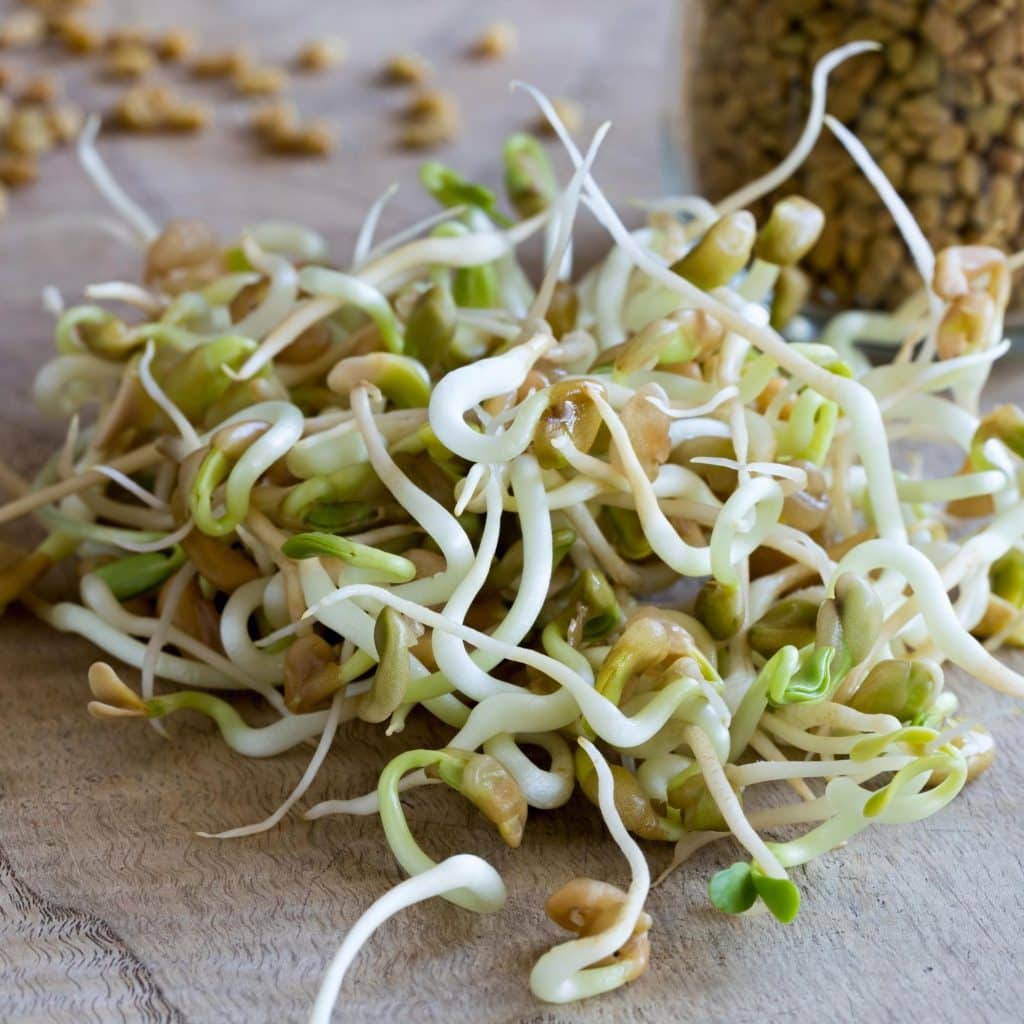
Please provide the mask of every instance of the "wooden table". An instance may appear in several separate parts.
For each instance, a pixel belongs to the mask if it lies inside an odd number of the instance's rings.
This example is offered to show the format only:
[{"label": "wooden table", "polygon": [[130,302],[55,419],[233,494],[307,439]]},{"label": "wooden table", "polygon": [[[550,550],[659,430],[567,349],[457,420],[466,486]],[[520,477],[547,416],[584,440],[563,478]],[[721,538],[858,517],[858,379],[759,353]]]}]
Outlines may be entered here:
[{"label": "wooden table", "polygon": [[[169,743],[135,722],[119,728],[87,718],[85,670],[95,652],[86,642],[53,634],[17,609],[0,621],[3,714],[0,718],[0,1019],[10,1023],[303,1021],[330,952],[363,908],[401,877],[375,819],[288,820],[269,834],[222,844],[193,834],[260,820],[285,797],[304,769],[306,751],[257,763],[229,755],[205,719],[175,718]],[[798,874],[805,907],[794,925],[723,917],[707,904],[706,879],[736,852],[712,848],[650,896],[654,926],[651,968],[639,983],[588,1004],[558,1008],[535,1003],[525,984],[533,960],[560,934],[543,916],[543,899],[556,885],[579,873],[624,882],[625,866],[586,803],[532,816],[521,850],[509,852],[464,801],[431,789],[408,800],[410,820],[435,856],[470,850],[488,857],[509,883],[510,905],[500,916],[475,917],[439,901],[410,910],[371,941],[347,981],[335,1019],[347,1022],[401,1019],[456,1024],[714,1021],[1020,1020],[1023,991],[1018,950],[1024,916],[1021,809],[1024,774],[1013,749],[1024,733],[1016,707],[957,679],[973,710],[991,723],[1002,749],[996,766],[941,815],[913,827],[877,830]],[[121,183],[157,218],[200,215],[226,231],[270,215],[308,220],[345,253],[369,202],[392,179],[404,185],[383,218],[392,230],[428,209],[415,184],[416,158],[391,148],[400,93],[371,85],[372,73],[391,50],[415,47],[436,60],[440,80],[463,99],[467,131],[443,155],[468,172],[494,182],[501,138],[534,118],[529,102],[505,88],[511,76],[584,101],[590,125],[606,115],[617,122],[599,160],[599,175],[617,201],[660,191],[658,117],[662,105],[669,2],[588,0],[483,5],[454,0],[302,5],[178,0],[174,21],[199,27],[210,42],[247,41],[280,60],[319,30],[341,31],[352,41],[352,60],[336,74],[296,86],[305,106],[337,117],[345,142],[330,162],[295,163],[257,156],[239,128],[247,108],[216,89],[219,127],[191,141],[111,139],[102,148]],[[70,219],[103,208],[66,153],[48,163],[42,184],[14,199],[12,216],[0,228],[0,348],[4,359],[0,454],[28,474],[60,439],[60,426],[36,414],[29,399],[33,372],[48,355],[50,327],[36,296],[51,281],[72,298],[85,282],[135,272],[136,255]],[[308,800],[365,792],[390,754],[411,742],[441,742],[440,733],[414,723],[404,737],[383,741],[378,728],[347,726]],[[490,65],[467,60],[462,52],[481,24],[500,13],[518,22],[523,39],[516,57]],[[153,2],[108,4],[118,20],[160,26],[168,16]],[[67,67],[67,78],[83,101],[109,103],[110,87],[99,88],[82,68]],[[999,374],[999,396],[1019,393],[1023,367],[1015,361]],[[656,870],[668,851],[650,849]],[[591,250],[601,234],[587,227]]]}]

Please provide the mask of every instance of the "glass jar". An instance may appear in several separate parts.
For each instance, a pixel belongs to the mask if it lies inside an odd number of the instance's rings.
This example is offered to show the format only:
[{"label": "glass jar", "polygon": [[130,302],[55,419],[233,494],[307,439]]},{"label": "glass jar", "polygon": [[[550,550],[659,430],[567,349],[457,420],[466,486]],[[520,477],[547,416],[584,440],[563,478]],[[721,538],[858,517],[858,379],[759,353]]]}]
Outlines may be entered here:
[{"label": "glass jar", "polygon": [[[779,163],[799,136],[808,111],[813,66],[824,54],[847,42],[865,39],[882,43],[881,52],[855,55],[829,75],[828,110],[860,138],[905,200],[934,248],[962,242],[985,242],[1012,252],[1024,247],[1024,0],[682,0],[680,102],[673,129],[685,187],[716,201]],[[828,226],[804,264],[815,276],[817,302],[825,307],[891,308],[921,284],[898,233],[872,187],[826,128],[812,154],[780,193],[803,193],[824,208]]]}]

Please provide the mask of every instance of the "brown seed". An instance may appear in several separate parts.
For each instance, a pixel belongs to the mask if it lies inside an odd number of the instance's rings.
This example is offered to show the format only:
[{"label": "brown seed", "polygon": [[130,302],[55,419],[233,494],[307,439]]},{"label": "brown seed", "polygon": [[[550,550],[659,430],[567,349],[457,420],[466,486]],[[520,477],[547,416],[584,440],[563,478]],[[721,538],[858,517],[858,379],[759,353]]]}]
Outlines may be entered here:
[{"label": "brown seed", "polygon": [[346,59],[348,52],[348,45],[342,37],[328,35],[312,41],[301,48],[295,59],[295,63],[302,71],[317,72],[328,70],[339,65]]},{"label": "brown seed", "polygon": [[144,44],[133,42],[123,42],[115,45],[106,56],[102,69],[103,77],[114,79],[136,79],[142,77],[155,66],[156,60],[151,50]]},{"label": "brown seed", "polygon": [[168,131],[189,133],[202,130],[209,124],[211,117],[210,108],[205,104],[194,101],[180,101],[165,112],[161,126]]},{"label": "brown seed", "polygon": [[483,59],[499,59],[507,56],[514,51],[518,42],[518,31],[514,25],[506,21],[499,21],[491,24],[480,35],[472,47],[472,53]]},{"label": "brown seed", "polygon": [[193,76],[199,78],[225,78],[235,76],[244,68],[252,64],[252,58],[248,51],[240,48],[236,49],[202,54],[193,61],[190,70]]},{"label": "brown seed", "polygon": [[173,62],[181,62],[195,51],[195,37],[188,29],[176,27],[167,30],[155,40],[154,47],[156,54],[162,61]]},{"label": "brown seed", "polygon": [[961,50],[967,40],[967,34],[955,17],[937,6],[930,6],[921,23],[922,34],[932,44],[939,55],[948,57]]},{"label": "brown seed", "polygon": [[0,49],[17,49],[30,47],[42,41],[45,34],[45,20],[39,12],[29,9],[20,9],[9,15],[0,22]]},{"label": "brown seed", "polygon": [[83,121],[83,114],[77,107],[67,104],[61,104],[48,108],[47,113],[48,124],[56,141],[62,144],[66,144],[76,139],[81,129]]},{"label": "brown seed", "polygon": [[964,126],[959,123],[954,122],[945,125],[934,136],[928,145],[927,154],[929,159],[938,163],[944,163],[956,161],[965,151],[968,139],[968,134]]},{"label": "brown seed", "polygon": [[55,76],[41,71],[29,78],[22,87],[19,98],[22,103],[35,104],[44,104],[51,103],[57,99],[61,92],[61,83]]},{"label": "brown seed", "polygon": [[294,128],[277,133],[269,139],[270,148],[274,152],[287,155],[304,156],[325,156],[333,152],[337,144],[337,132],[335,127],[325,120],[315,119],[301,124]]},{"label": "brown seed", "polygon": [[267,65],[248,65],[240,68],[233,76],[233,84],[236,90],[243,95],[250,96],[258,96],[275,95],[284,90],[288,83],[287,73],[282,69]]},{"label": "brown seed", "polygon": [[34,157],[11,152],[0,152],[0,183],[12,188],[24,186],[35,182],[38,174],[36,161]]},{"label": "brown seed", "polygon": [[429,61],[421,55],[411,51],[395,54],[389,59],[384,68],[382,78],[386,83],[397,84],[418,84],[423,82],[432,75],[433,68]]},{"label": "brown seed", "polygon": [[42,108],[34,106],[19,106],[13,112],[6,132],[6,145],[14,153],[29,157],[38,157],[53,148],[54,138],[46,114]]},{"label": "brown seed", "polygon": [[107,34],[104,41],[106,47],[109,51],[124,46],[145,46],[149,43],[146,31],[139,26],[123,25],[111,29]]},{"label": "brown seed", "polygon": [[1008,104],[1018,102],[1024,93],[1024,67],[1016,66],[993,67],[986,75],[985,79],[989,94],[995,103]]},{"label": "brown seed", "polygon": [[294,130],[298,123],[298,112],[293,103],[278,101],[261,106],[255,110],[249,121],[250,128],[259,135],[269,139],[278,134],[282,134]]},{"label": "brown seed", "polygon": [[85,54],[92,53],[99,49],[103,41],[100,33],[81,19],[70,15],[64,15],[51,23],[51,30],[61,44],[68,50],[76,54]]}]

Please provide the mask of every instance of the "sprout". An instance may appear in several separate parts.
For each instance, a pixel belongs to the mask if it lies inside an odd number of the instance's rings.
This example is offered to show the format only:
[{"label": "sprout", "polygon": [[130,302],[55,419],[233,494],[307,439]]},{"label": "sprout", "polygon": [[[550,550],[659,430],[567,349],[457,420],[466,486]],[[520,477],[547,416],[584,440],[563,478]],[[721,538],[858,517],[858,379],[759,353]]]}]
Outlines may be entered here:
[{"label": "sprout", "polygon": [[370,688],[360,703],[359,716],[362,720],[373,723],[384,721],[398,708],[405,698],[412,676],[410,649],[418,639],[419,632],[412,623],[391,608],[385,608],[378,617],[374,632],[374,640],[379,660]]},{"label": "sprout", "polygon": [[546,210],[553,200],[558,190],[557,181],[549,160],[541,144],[535,137],[521,133],[510,136],[505,142],[503,151],[505,168],[505,186],[509,201],[521,218],[530,218]]},{"label": "sprout", "polygon": [[739,211],[727,215],[716,221],[701,240],[684,256],[671,266],[672,271],[705,291],[725,285],[742,270],[750,258],[756,238],[756,223],[752,214],[747,211]]},{"label": "sprout", "polygon": [[292,559],[314,558],[324,556],[338,558],[351,565],[382,574],[385,578],[400,582],[415,579],[416,567],[407,559],[343,537],[317,532],[308,532],[289,537],[282,545],[281,553]]},{"label": "sprout", "polygon": [[912,721],[923,715],[930,709],[941,686],[941,678],[933,664],[923,661],[908,661],[887,659],[877,663],[868,674],[850,701],[850,706],[869,714],[888,714],[906,722]]},{"label": "sprout", "polygon": [[747,638],[751,648],[766,658],[770,658],[785,646],[801,648],[815,641],[818,607],[815,602],[798,598],[790,598],[775,605],[750,627]]},{"label": "sprout", "polygon": [[714,639],[721,641],[730,640],[742,626],[744,614],[742,593],[738,587],[724,584],[712,579],[704,584],[696,598],[695,614]]},{"label": "sprout", "polygon": [[95,571],[119,600],[124,600],[158,587],[170,577],[185,561],[185,551],[176,544],[168,554],[156,552],[128,556],[100,567]]},{"label": "sprout", "polygon": [[815,244],[820,236],[825,222],[824,214],[818,206],[801,196],[789,196],[774,204],[768,219],[758,234],[753,250],[755,258],[774,264],[788,267],[799,262]]}]

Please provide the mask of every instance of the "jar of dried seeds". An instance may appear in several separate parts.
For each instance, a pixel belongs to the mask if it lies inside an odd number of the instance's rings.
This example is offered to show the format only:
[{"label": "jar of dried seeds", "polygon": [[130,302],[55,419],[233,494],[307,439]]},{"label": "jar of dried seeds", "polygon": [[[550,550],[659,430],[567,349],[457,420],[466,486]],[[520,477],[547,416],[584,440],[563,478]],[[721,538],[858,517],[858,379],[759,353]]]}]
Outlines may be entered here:
[{"label": "jar of dried seeds", "polygon": [[[883,49],[854,56],[830,74],[827,110],[858,136],[905,200],[934,248],[960,242],[986,242],[1013,252],[1024,247],[1024,0],[682,0],[682,55],[678,115],[673,126],[687,187],[715,201],[778,164],[799,136],[809,108],[812,70],[827,52],[854,40],[876,40]],[[809,158],[780,192],[800,192],[820,205],[828,216],[826,231],[805,262],[816,277],[817,302],[825,306],[892,307],[920,284],[907,250],[871,186],[827,129]]]}]

